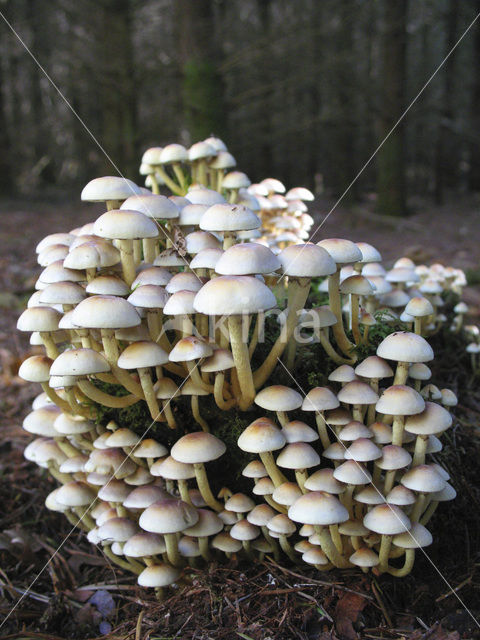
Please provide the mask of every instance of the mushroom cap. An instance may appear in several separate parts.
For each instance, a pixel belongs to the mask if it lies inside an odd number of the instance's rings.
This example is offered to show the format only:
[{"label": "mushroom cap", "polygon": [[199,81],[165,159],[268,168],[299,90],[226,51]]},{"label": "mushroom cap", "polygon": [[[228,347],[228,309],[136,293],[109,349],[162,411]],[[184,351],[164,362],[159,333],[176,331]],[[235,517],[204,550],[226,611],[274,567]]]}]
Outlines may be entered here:
[{"label": "mushroom cap", "polygon": [[424,526],[417,522],[414,522],[410,530],[396,535],[393,540],[393,544],[401,548],[410,549],[419,548],[428,546],[433,543],[433,538],[431,534]]},{"label": "mushroom cap", "polygon": [[166,286],[166,291],[171,294],[173,294],[179,291],[191,291],[196,292],[201,289],[205,281],[196,274],[192,272],[181,272],[174,275],[170,280]]},{"label": "mushroom cap", "polygon": [[250,186],[251,182],[246,174],[242,172],[238,171],[233,171],[226,174],[222,180],[222,187],[226,189],[237,189],[246,188]]},{"label": "mushroom cap", "polygon": [[296,482],[284,482],[274,489],[272,496],[273,500],[279,504],[289,506],[293,504],[302,494],[301,490]]},{"label": "mushroom cap", "polygon": [[83,348],[78,349],[71,349],[63,352],[57,357],[51,366],[50,371],[50,375],[55,376],[83,376],[106,372],[110,371],[110,366],[104,357],[99,353],[91,349]]},{"label": "mushroom cap", "polygon": [[171,399],[175,397],[179,394],[179,389],[172,379],[165,377],[158,379],[154,386],[155,393],[157,398],[163,400],[167,400]]},{"label": "mushroom cap", "polygon": [[371,531],[384,535],[396,535],[408,531],[411,527],[411,522],[404,512],[397,505],[381,504],[373,507],[364,517],[363,523]]},{"label": "mushroom cap", "polygon": [[305,494],[298,498],[294,504],[288,509],[288,515],[291,520],[304,524],[319,525],[325,525],[336,524],[348,520],[349,516],[348,511],[341,503],[338,499],[328,493],[321,491],[313,491]]},{"label": "mushroom cap", "polygon": [[272,411],[291,411],[299,408],[302,404],[302,396],[295,390],[283,385],[274,385],[262,389],[255,397],[255,403],[262,408]]},{"label": "mushroom cap", "polygon": [[140,437],[128,428],[118,428],[106,439],[106,443],[108,447],[132,447],[137,445],[140,441]]},{"label": "mushroom cap", "polygon": [[338,435],[339,440],[346,442],[354,441],[360,438],[373,438],[373,434],[371,430],[362,423],[357,421],[352,421],[345,425],[341,430]]},{"label": "mushroom cap", "polygon": [[159,534],[142,532],[134,535],[124,544],[123,551],[124,555],[135,558],[140,557],[146,557],[164,553],[166,549],[165,543],[162,537]]},{"label": "mushroom cap", "polygon": [[265,274],[273,272],[279,269],[281,265],[280,261],[269,248],[257,243],[243,243],[234,245],[222,253],[214,268],[216,272],[222,275],[234,275]]},{"label": "mushroom cap", "polygon": [[382,455],[382,451],[370,439],[366,438],[360,437],[351,444],[345,453],[345,459],[360,462],[365,462],[379,459]]},{"label": "mushroom cap", "polygon": [[382,259],[381,255],[377,249],[368,243],[364,242],[357,242],[356,245],[360,250],[362,254],[362,259],[359,261],[364,264],[367,263],[379,263]]},{"label": "mushroom cap", "polygon": [[221,457],[226,450],[226,445],[220,439],[209,433],[201,431],[187,434],[179,439],[171,449],[171,455],[176,460],[188,464],[204,463]]},{"label": "mushroom cap", "polygon": [[415,503],[416,497],[413,492],[402,485],[396,485],[388,494],[386,497],[386,501],[390,504],[395,504],[399,506],[407,506]]},{"label": "mushroom cap", "polygon": [[292,277],[305,277],[309,278],[314,277],[330,275],[336,272],[336,265],[334,261],[327,251],[320,246],[310,243],[303,244],[292,244],[283,249],[278,256],[284,275]]},{"label": "mushroom cap", "polygon": [[211,161],[209,166],[213,169],[228,169],[236,166],[236,161],[232,154],[225,150],[219,150],[216,157]]},{"label": "mushroom cap", "polygon": [[427,362],[432,360],[434,356],[432,349],[426,340],[417,334],[406,332],[396,332],[387,336],[380,344],[377,349],[377,355],[388,360],[392,360],[400,362],[408,362],[412,363],[421,362]]},{"label": "mushroom cap", "polygon": [[290,535],[296,532],[296,526],[288,516],[284,514],[278,514],[268,521],[267,526],[268,530],[281,535]]},{"label": "mushroom cap", "polygon": [[375,551],[368,547],[362,547],[358,549],[350,556],[349,561],[353,564],[357,566],[364,567],[373,567],[379,565],[379,558]]},{"label": "mushroom cap", "polygon": [[62,245],[68,247],[71,245],[75,238],[75,236],[69,233],[60,232],[60,233],[49,234],[40,241],[37,245],[35,250],[38,255],[47,249],[52,246],[57,246]]},{"label": "mushroom cap", "polygon": [[341,389],[337,395],[338,401],[353,405],[368,405],[377,403],[378,399],[377,393],[365,382],[354,380],[354,381],[346,383],[344,387]]},{"label": "mushroom cap", "polygon": [[252,524],[260,527],[264,526],[277,514],[274,510],[270,505],[266,504],[256,505],[247,515],[247,520]]},{"label": "mushroom cap", "polygon": [[121,209],[108,211],[100,216],[94,223],[94,233],[102,238],[115,239],[123,239],[127,240],[145,238],[155,238],[159,236],[160,231],[158,226],[153,220],[142,213],[136,211]]},{"label": "mushroom cap", "polygon": [[141,309],[163,309],[167,301],[168,297],[166,290],[162,287],[158,285],[149,284],[145,284],[137,287],[129,296],[127,300],[129,304]]},{"label": "mushroom cap", "polygon": [[19,316],[17,323],[17,329],[20,331],[32,332],[33,331],[48,332],[55,331],[59,328],[58,324],[61,317],[61,313],[55,309],[47,306],[40,306],[36,307],[29,307]]},{"label": "mushroom cap", "polygon": [[357,377],[353,368],[349,365],[344,364],[338,367],[328,376],[328,380],[331,381],[345,383],[351,382],[357,380]]},{"label": "mushroom cap", "polygon": [[198,269],[202,268],[207,269],[215,269],[216,265],[223,253],[223,249],[219,248],[206,248],[196,254],[189,264],[192,269]]},{"label": "mushroom cap", "polygon": [[317,244],[327,250],[333,259],[338,264],[344,264],[357,262],[362,260],[362,253],[361,251],[354,242],[344,239],[333,238],[322,240]]},{"label": "mushroom cap", "polygon": [[168,564],[163,563],[147,566],[138,577],[137,581],[140,586],[156,588],[167,586],[175,582],[181,574],[180,570]]},{"label": "mushroom cap", "polygon": [[251,492],[255,495],[272,495],[275,489],[275,486],[272,481],[269,477],[261,477],[256,483]]},{"label": "mushroom cap", "polygon": [[[203,215],[200,222],[200,229],[207,231],[223,232],[224,231],[230,232],[244,230],[255,229],[261,227],[261,221],[252,211],[243,205],[235,204],[222,203],[220,204],[215,204],[208,209]],[[223,184],[225,187],[225,178]]]},{"label": "mushroom cap", "polygon": [[158,486],[151,484],[145,484],[147,485],[140,486],[132,490],[123,501],[124,506],[129,509],[144,509],[148,507],[152,504],[160,500],[167,499],[170,497],[163,489]]},{"label": "mushroom cap", "polygon": [[79,303],[77,307],[73,310],[72,321],[76,326],[85,328],[110,329],[116,329],[136,326],[141,323],[141,319],[134,306],[122,298],[113,296],[92,296]]},{"label": "mushroom cap", "polygon": [[86,184],[81,193],[81,200],[91,202],[122,201],[132,195],[139,193],[139,188],[135,183],[128,179],[117,176],[104,176],[92,180]]},{"label": "mushroom cap", "polygon": [[[75,305],[77,304],[86,297],[85,289],[79,285],[73,282],[57,282],[49,285],[41,291],[40,298],[40,302],[43,304],[68,304]],[[43,308],[48,309],[48,307]]]},{"label": "mushroom cap", "polygon": [[369,280],[365,277],[359,274],[357,274],[348,277],[341,282],[340,287],[340,292],[344,294],[353,294],[363,296],[367,296],[371,295],[375,291]]},{"label": "mushroom cap", "polygon": [[335,394],[327,387],[315,387],[308,392],[304,399],[301,407],[303,411],[321,411],[333,409],[339,407],[340,403]]},{"label": "mushroom cap", "polygon": [[420,435],[431,435],[445,431],[452,425],[452,416],[446,409],[438,404],[426,401],[424,410],[420,413],[408,417],[405,423],[405,430],[409,433]]},{"label": "mushroom cap", "polygon": [[371,504],[375,505],[385,503],[385,498],[381,493],[378,488],[373,485],[369,485],[361,489],[355,493],[355,501],[364,504]]},{"label": "mushroom cap", "polygon": [[152,438],[142,439],[141,443],[135,448],[134,456],[140,458],[156,458],[168,455],[168,451],[166,447]]},{"label": "mushroom cap", "polygon": [[405,385],[393,385],[386,389],[382,394],[376,405],[376,409],[378,413],[382,413],[388,415],[411,415],[418,414],[424,410],[425,406],[425,402],[420,394],[410,387]]},{"label": "mushroom cap", "polygon": [[130,290],[126,283],[118,276],[110,275],[100,275],[89,282],[85,289],[88,294],[99,295],[125,296],[129,294]]},{"label": "mushroom cap", "polygon": [[243,519],[238,521],[234,524],[230,530],[230,536],[235,539],[245,541],[252,540],[256,538],[260,535],[260,529],[256,526],[252,524],[246,519]]},{"label": "mushroom cap", "polygon": [[225,509],[237,513],[242,513],[250,511],[254,508],[255,504],[251,498],[242,493],[236,493],[231,496],[225,503]]},{"label": "mushroom cap", "polygon": [[55,422],[55,428],[57,432],[66,435],[72,435],[86,433],[95,429],[95,423],[82,417],[82,416],[63,413],[58,413]]},{"label": "mushroom cap", "polygon": [[304,487],[310,491],[324,491],[331,494],[339,494],[344,492],[346,488],[344,483],[341,482],[334,477],[334,470],[329,468],[324,468],[313,473],[305,482]]},{"label": "mushroom cap", "polygon": [[221,532],[214,537],[211,544],[212,547],[221,551],[225,553],[235,553],[239,551],[242,547],[242,543],[238,540],[232,538],[228,532]]},{"label": "mushroom cap", "polygon": [[222,521],[218,516],[218,515],[207,509],[197,509],[199,518],[195,525],[184,530],[184,533],[189,536],[198,537],[205,537],[215,535],[222,531],[224,525]]},{"label": "mushroom cap", "polygon": [[421,317],[428,316],[434,313],[434,307],[428,299],[424,297],[414,297],[410,299],[405,308],[405,312],[414,317]]},{"label": "mushroom cap", "polygon": [[370,483],[372,479],[372,477],[368,470],[361,464],[353,460],[348,460],[336,468],[333,473],[334,478],[346,484],[359,485],[364,485]]},{"label": "mushroom cap", "polygon": [[414,363],[410,365],[409,370],[408,376],[415,380],[426,380],[431,379],[432,373],[429,367],[423,363]]},{"label": "mushroom cap", "polygon": [[58,436],[58,432],[54,425],[57,418],[61,413],[60,409],[54,405],[48,405],[33,411],[26,416],[22,425],[24,430],[30,433],[41,436],[54,438]]},{"label": "mushroom cap", "polygon": [[235,366],[234,360],[231,352],[227,349],[215,349],[212,355],[206,358],[201,365],[202,372],[208,373],[212,373],[229,369]]},{"label": "mushroom cap", "polygon": [[268,474],[263,463],[259,460],[254,460],[249,463],[246,466],[243,470],[242,473],[243,476],[251,478],[259,478],[266,477]]},{"label": "mushroom cap", "polygon": [[294,442],[296,443],[289,444],[283,449],[277,458],[277,465],[283,468],[294,469],[306,469],[318,465],[320,462],[320,457],[316,451],[308,444],[304,442]]},{"label": "mushroom cap", "polygon": [[173,219],[178,218],[180,214],[180,208],[166,196],[155,194],[146,195],[140,194],[130,196],[121,206],[119,210],[132,210],[141,213],[149,218],[160,219]]},{"label": "mushroom cap", "polygon": [[198,521],[199,517],[197,509],[181,500],[173,499],[169,499],[159,501],[149,506],[141,515],[139,521],[140,527],[146,531],[163,534],[177,533],[192,526]]},{"label": "mushroom cap", "polygon": [[117,542],[124,542],[126,541],[138,532],[138,528],[135,522],[125,517],[109,518],[105,523],[99,526],[97,534],[100,541],[111,540]]},{"label": "mushroom cap", "polygon": [[400,480],[401,484],[411,490],[423,493],[431,493],[441,491],[445,486],[446,482],[432,465],[423,464],[415,467],[406,472]]},{"label": "mushroom cap", "polygon": [[297,420],[288,422],[282,429],[282,432],[285,437],[287,443],[306,442],[313,442],[319,439],[319,436],[317,432],[304,422]]},{"label": "mushroom cap", "polygon": [[395,374],[389,364],[384,359],[374,355],[368,357],[355,367],[355,374],[364,378],[380,379],[390,377]]},{"label": "mushroom cap", "polygon": [[31,356],[22,362],[18,372],[19,377],[29,382],[48,382],[50,375],[50,370],[53,360],[45,355],[37,355],[35,356]]},{"label": "mushroom cap", "polygon": [[195,471],[193,465],[175,460],[172,456],[169,456],[163,460],[158,460],[151,466],[150,471],[154,476],[159,476],[166,479],[177,480],[187,480],[195,477]]},{"label": "mushroom cap", "polygon": [[197,254],[207,249],[221,249],[221,244],[217,237],[211,233],[206,231],[195,231],[190,233],[185,237],[187,252],[192,255]]},{"label": "mushroom cap", "polygon": [[259,453],[272,451],[280,449],[285,445],[285,437],[281,431],[272,420],[265,418],[259,418],[250,424],[242,433],[238,439],[238,445],[241,450],[253,453]]},{"label": "mushroom cap", "polygon": [[376,463],[379,468],[386,470],[392,470],[404,468],[410,464],[412,460],[411,455],[404,449],[400,446],[394,445],[387,445],[382,448],[382,456]]},{"label": "mushroom cap", "polygon": [[88,505],[96,498],[96,494],[86,483],[77,481],[72,481],[61,486],[56,494],[56,501],[60,504],[70,507],[83,506]]},{"label": "mushroom cap", "polygon": [[208,208],[208,205],[194,204],[189,204],[180,209],[180,215],[178,224],[181,226],[198,226],[202,216]]},{"label": "mushroom cap", "polygon": [[149,341],[138,341],[129,345],[121,354],[117,362],[117,366],[123,369],[131,369],[153,367],[162,365],[169,361],[169,356],[160,346],[153,342]]},{"label": "mushroom cap", "polygon": [[249,276],[220,276],[206,283],[198,292],[194,301],[196,311],[209,315],[231,315],[249,313],[257,313],[276,306],[276,298],[270,289],[256,278]]},{"label": "mushroom cap", "polygon": [[153,266],[142,270],[138,274],[136,278],[132,283],[132,290],[139,286],[150,284],[164,286],[168,283],[173,276],[173,274],[164,267],[157,266]]},{"label": "mushroom cap", "polygon": [[173,362],[184,362],[204,358],[212,355],[213,351],[212,347],[201,339],[194,336],[190,336],[180,339],[171,351],[169,355],[169,360]]}]

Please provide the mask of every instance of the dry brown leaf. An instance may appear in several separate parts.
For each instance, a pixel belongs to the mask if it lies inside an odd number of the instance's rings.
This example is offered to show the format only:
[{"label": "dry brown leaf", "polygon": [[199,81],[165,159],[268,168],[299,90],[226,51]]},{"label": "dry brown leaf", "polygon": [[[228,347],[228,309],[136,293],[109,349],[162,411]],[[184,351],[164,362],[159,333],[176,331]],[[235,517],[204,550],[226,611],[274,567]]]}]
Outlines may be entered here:
[{"label": "dry brown leaf", "polygon": [[367,604],[367,600],[358,594],[347,592],[342,595],[337,603],[335,611],[335,625],[337,633],[341,640],[357,640],[357,634],[352,624],[357,621],[359,614]]}]

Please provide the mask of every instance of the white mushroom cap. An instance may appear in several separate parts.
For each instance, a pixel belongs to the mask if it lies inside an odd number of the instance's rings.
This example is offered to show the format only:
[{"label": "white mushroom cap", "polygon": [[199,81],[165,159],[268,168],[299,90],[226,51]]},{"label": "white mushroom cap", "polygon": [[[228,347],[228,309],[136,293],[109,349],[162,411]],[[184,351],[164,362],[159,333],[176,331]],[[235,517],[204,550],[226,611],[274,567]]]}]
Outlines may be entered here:
[{"label": "white mushroom cap", "polygon": [[272,421],[267,418],[260,418],[251,423],[243,432],[238,439],[238,446],[244,451],[252,453],[259,453],[277,450],[282,448],[285,444],[285,437],[279,428]]},{"label": "white mushroom cap", "polygon": [[187,464],[204,463],[219,458],[226,450],[226,446],[220,439],[209,433],[201,431],[187,434],[179,439],[171,449],[171,455],[176,460]]},{"label": "white mushroom cap", "polygon": [[425,402],[425,407],[424,411],[408,418],[405,423],[405,429],[410,433],[418,435],[430,435],[443,432],[451,426],[452,422],[452,417],[448,411],[436,403],[429,402]]},{"label": "white mushroom cap", "polygon": [[178,206],[168,198],[162,195],[154,194],[147,195],[135,195],[131,196],[121,205],[120,209],[125,210],[136,211],[141,213],[150,218],[159,219],[173,219],[178,218],[180,214],[180,210]]},{"label": "white mushroom cap", "polygon": [[217,204],[210,207],[204,214],[200,222],[200,229],[207,231],[228,232],[260,228],[261,224],[260,219],[249,209],[241,204]]},{"label": "white mushroom cap", "polygon": [[146,567],[138,577],[137,581],[140,586],[156,588],[168,586],[176,581],[180,575],[180,570],[168,564],[163,563],[161,564],[157,564]]},{"label": "white mushroom cap", "polygon": [[393,544],[399,547],[409,549],[419,548],[428,546],[433,543],[433,538],[431,534],[424,526],[417,522],[413,523],[411,528],[408,532],[404,532],[396,535],[393,540]]},{"label": "white mushroom cap", "polygon": [[139,187],[130,180],[122,177],[114,176],[106,176],[93,179],[84,187],[81,193],[81,200],[93,202],[122,201],[132,195],[139,193]]},{"label": "white mushroom cap", "polygon": [[156,533],[167,534],[179,532],[193,525],[197,522],[199,517],[196,509],[190,505],[181,500],[173,499],[167,499],[155,503],[147,508],[141,515],[139,521],[140,527],[146,531]]},{"label": "white mushroom cap", "polygon": [[335,262],[326,250],[319,246],[312,243],[304,244],[293,244],[282,250],[278,257],[284,274],[291,277],[314,277],[330,275],[336,272],[336,266]]},{"label": "white mushroom cap", "polygon": [[50,371],[50,376],[81,376],[90,375],[98,373],[102,373],[110,371],[110,366],[104,357],[99,353],[91,349],[83,348],[79,349],[73,349],[65,351],[57,357],[51,366]]},{"label": "white mushroom cap", "polygon": [[411,522],[404,512],[397,505],[381,504],[372,508],[365,516],[363,520],[364,525],[370,530],[383,535],[393,535],[402,533],[411,529]]},{"label": "white mushroom cap", "polygon": [[303,399],[299,392],[283,385],[274,385],[263,389],[255,396],[255,404],[265,409],[272,411],[291,411],[297,409],[302,405]]},{"label": "white mushroom cap", "polygon": [[341,503],[337,498],[323,491],[312,491],[301,496],[288,510],[288,515],[291,520],[304,524],[321,525],[327,525],[339,523],[348,520],[349,516],[347,509]]},{"label": "white mushroom cap", "polygon": [[134,306],[122,298],[111,296],[92,296],[82,301],[73,311],[72,320],[74,324],[80,327],[102,329],[100,328],[114,329],[137,326],[142,322]]},{"label": "white mushroom cap", "polygon": [[276,298],[270,289],[256,278],[249,276],[220,276],[206,283],[197,294],[194,303],[195,309],[199,312],[208,315],[230,315],[248,313],[257,313],[276,306]]},{"label": "white mushroom cap", "polygon": [[333,238],[329,239],[324,239],[317,244],[327,250],[337,264],[344,264],[357,262],[362,260],[362,252],[352,241],[344,239]]},{"label": "white mushroom cap", "polygon": [[280,261],[270,249],[257,243],[243,243],[232,246],[223,253],[215,265],[215,271],[222,275],[234,275],[265,274],[273,272],[279,269],[281,265]]},{"label": "white mushroom cap", "polygon": [[118,359],[117,366],[123,369],[130,369],[152,367],[162,365],[169,361],[169,356],[160,346],[153,342],[149,341],[138,341],[129,345],[121,354]]},{"label": "white mushroom cap", "polygon": [[409,415],[418,414],[424,410],[425,406],[425,402],[420,394],[410,387],[405,385],[394,385],[386,389],[382,394],[376,405],[376,409],[378,413],[382,413],[388,415]]},{"label": "white mushroom cap", "polygon": [[414,363],[417,362],[427,362],[432,360],[434,356],[432,349],[426,340],[419,335],[407,332],[397,332],[389,335],[381,342],[377,349],[377,355],[388,360]]}]

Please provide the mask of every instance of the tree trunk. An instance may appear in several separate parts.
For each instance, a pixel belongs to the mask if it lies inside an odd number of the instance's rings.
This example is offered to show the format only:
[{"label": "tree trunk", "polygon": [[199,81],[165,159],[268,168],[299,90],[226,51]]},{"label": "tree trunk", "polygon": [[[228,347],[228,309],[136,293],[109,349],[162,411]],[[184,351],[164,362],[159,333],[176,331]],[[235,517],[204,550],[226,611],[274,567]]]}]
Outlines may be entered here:
[{"label": "tree trunk", "polygon": [[[384,22],[381,40],[381,76],[380,136],[379,143],[389,134],[405,108],[404,100],[406,68],[406,21],[408,0],[384,0]],[[378,211],[383,214],[401,216],[406,213],[404,140],[403,121],[395,129],[381,147],[377,156],[377,173]]]},{"label": "tree trunk", "polygon": [[[473,44],[473,55],[471,63],[471,71],[473,78],[470,106],[469,147],[470,165],[468,179],[470,191],[480,192],[480,113],[479,109],[480,101],[480,69],[478,63],[480,59],[480,30],[477,24],[472,30]],[[480,11],[480,0],[476,0],[474,4],[474,11],[476,16]]]},{"label": "tree trunk", "polygon": [[214,18],[214,0],[178,0],[175,4],[178,28],[179,56],[184,121],[193,142],[201,140],[213,134],[221,136],[225,133],[225,112],[223,102],[223,81],[218,68],[222,57],[218,55],[221,50],[213,32]]},{"label": "tree trunk", "polygon": [[[441,103],[444,107],[440,110],[438,127],[435,160],[435,203],[443,204],[445,187],[453,187],[456,183],[457,152],[454,137],[454,102],[455,96],[454,91],[456,64],[455,54],[447,59],[442,71],[443,77],[443,94]],[[446,56],[455,44],[457,35],[458,11],[458,0],[450,0],[448,10],[445,16],[445,27],[446,35],[443,56]]]}]

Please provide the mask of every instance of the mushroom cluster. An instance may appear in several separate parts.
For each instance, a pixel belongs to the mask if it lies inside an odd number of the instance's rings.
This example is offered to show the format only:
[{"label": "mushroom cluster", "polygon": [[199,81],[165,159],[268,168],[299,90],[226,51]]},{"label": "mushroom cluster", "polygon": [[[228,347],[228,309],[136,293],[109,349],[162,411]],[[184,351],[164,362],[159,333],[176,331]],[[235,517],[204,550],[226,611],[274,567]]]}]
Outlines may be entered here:
[{"label": "mushroom cluster", "polygon": [[[294,188],[281,197],[282,184],[270,178],[252,186],[245,174],[231,170],[236,163],[219,139],[212,138],[186,149],[177,144],[147,150],[140,167],[152,192],[123,178],[105,177],[92,180],[82,191],[82,200],[105,203],[106,212],[84,227],[49,235],[37,245],[38,261],[43,270],[17,328],[32,333],[31,343],[45,350],[23,361],[19,376],[43,388],[22,426],[36,438],[25,449],[26,458],[47,469],[60,484],[46,499],[47,508],[62,512],[115,562],[137,574],[139,584],[160,590],[177,580],[183,567],[238,553],[250,559],[286,554],[293,562],[304,562],[320,569],[356,567],[404,577],[412,568],[416,550],[433,542],[426,525],[440,502],[455,498],[445,470],[427,458],[442,449],[441,435],[453,423],[447,408],[456,404],[455,393],[428,383],[433,352],[426,339],[442,324],[442,292],[463,286],[457,270],[421,269],[404,257],[386,272],[379,253],[372,245],[335,238],[313,244],[295,232],[309,225],[303,205],[312,195],[304,188]],[[293,372],[305,343],[321,345],[323,358],[314,365],[326,371],[331,386],[302,389],[291,372],[291,386],[277,384],[274,377],[282,368]],[[99,407],[121,410],[139,405],[147,408],[151,421],[134,429],[100,419]],[[230,412],[250,420],[232,451],[214,432]],[[222,457],[240,460],[239,449],[251,458],[240,471],[252,495],[237,492],[232,476],[221,475]],[[389,331],[377,347],[370,342],[371,326],[397,321],[399,317],[409,331]],[[264,342],[265,320],[269,313],[279,320],[261,363],[254,367],[255,352]],[[309,301],[318,287],[328,295],[328,305],[313,308]],[[207,424],[200,406],[207,401],[216,411],[215,423]],[[177,400],[189,397],[188,419],[178,417]],[[150,436],[151,427],[170,436],[170,446]],[[175,195],[159,194],[165,184]]]}]

